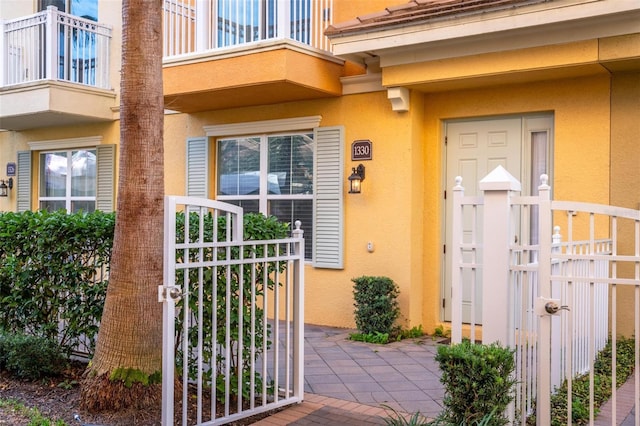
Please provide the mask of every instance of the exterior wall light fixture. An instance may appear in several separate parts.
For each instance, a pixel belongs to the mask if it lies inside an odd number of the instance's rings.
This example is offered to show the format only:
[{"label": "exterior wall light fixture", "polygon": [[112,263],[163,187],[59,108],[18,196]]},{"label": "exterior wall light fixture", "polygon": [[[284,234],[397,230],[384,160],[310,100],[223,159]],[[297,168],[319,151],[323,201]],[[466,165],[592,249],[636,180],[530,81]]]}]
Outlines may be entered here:
[{"label": "exterior wall light fixture", "polygon": [[8,192],[13,188],[13,178],[9,177],[8,180],[0,180],[0,197],[6,197],[8,196]]},{"label": "exterior wall light fixture", "polygon": [[361,193],[361,183],[365,178],[365,167],[360,163],[356,168],[352,168],[352,174],[348,178],[350,186],[349,194],[350,193],[356,194]]}]

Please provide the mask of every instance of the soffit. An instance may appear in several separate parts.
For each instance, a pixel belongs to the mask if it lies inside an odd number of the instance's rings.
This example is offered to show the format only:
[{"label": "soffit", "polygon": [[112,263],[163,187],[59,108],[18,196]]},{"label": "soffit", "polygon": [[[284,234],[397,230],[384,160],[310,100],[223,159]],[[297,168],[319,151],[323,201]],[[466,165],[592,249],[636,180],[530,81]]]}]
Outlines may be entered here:
[{"label": "soffit", "polygon": [[620,35],[640,32],[640,2],[613,0],[588,1],[572,0],[529,1],[523,0],[449,0],[437,1],[415,0],[397,8],[388,8],[384,11],[330,27],[327,31],[332,43],[334,53],[343,58],[362,62],[371,57],[379,57],[382,66],[501,51]]},{"label": "soffit", "polygon": [[286,43],[278,43],[265,47],[261,45],[257,47],[240,50],[231,54],[218,54],[214,52],[210,55],[197,58],[187,58],[183,61],[166,64],[163,69],[163,82],[165,105],[167,109],[188,113],[248,106],[267,105],[280,103],[340,96],[341,90],[340,78],[344,72],[343,61],[325,53],[321,54]]}]

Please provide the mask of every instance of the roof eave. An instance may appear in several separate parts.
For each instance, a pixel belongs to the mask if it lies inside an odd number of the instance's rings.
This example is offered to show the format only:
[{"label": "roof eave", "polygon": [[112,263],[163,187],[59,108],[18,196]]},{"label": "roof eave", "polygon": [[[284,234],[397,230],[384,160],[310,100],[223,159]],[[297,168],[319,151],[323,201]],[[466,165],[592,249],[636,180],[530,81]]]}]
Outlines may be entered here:
[{"label": "roof eave", "polygon": [[[380,56],[388,52],[418,48],[422,46],[445,44],[449,45],[462,44],[467,40],[478,38],[493,38],[498,39],[517,34],[547,33],[554,29],[562,30],[565,39],[554,39],[555,43],[569,42],[588,37],[603,37],[640,32],[640,3],[635,1],[607,0],[586,2],[564,1],[547,3],[545,8],[522,9],[518,14],[507,14],[500,12],[471,16],[464,19],[455,18],[433,22],[415,22],[385,27],[362,27],[360,31],[330,34],[334,54],[345,59],[359,61],[372,56]],[[567,26],[578,29],[583,31],[566,31]]]}]

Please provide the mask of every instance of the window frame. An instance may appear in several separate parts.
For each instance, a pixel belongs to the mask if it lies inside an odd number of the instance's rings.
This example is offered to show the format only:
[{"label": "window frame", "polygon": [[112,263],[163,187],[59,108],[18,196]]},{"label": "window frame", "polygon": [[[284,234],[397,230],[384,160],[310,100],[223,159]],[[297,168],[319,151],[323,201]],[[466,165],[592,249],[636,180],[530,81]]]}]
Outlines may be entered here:
[{"label": "window frame", "polygon": [[[269,204],[269,200],[309,200],[313,201],[315,194],[315,190],[310,194],[272,194],[268,192],[269,156],[269,138],[294,136],[303,135],[310,136],[313,140],[313,131],[300,131],[298,132],[289,132],[236,136],[232,136],[216,138],[215,142],[216,146],[216,153],[218,153],[218,144],[226,140],[235,140],[240,139],[255,138],[259,139],[260,170],[258,170],[259,174],[259,194],[255,195],[219,195],[219,185],[220,185],[218,172],[218,158],[216,158],[216,182],[215,193],[216,199],[223,201],[248,200],[258,200],[259,211],[264,214],[268,214]],[[316,142],[314,139],[313,144],[313,156],[315,161]],[[315,189],[315,177],[313,181]]]},{"label": "window frame", "polygon": [[115,177],[117,146],[114,144],[102,142],[102,136],[90,136],[77,138],[33,141],[28,142],[29,151],[18,151],[17,156],[17,173],[18,177],[17,188],[17,212],[23,212],[32,210],[32,201],[40,201],[40,153],[55,152],[79,149],[90,149],[96,151],[96,183],[95,210],[106,212],[114,212],[116,192]]},{"label": "window frame", "polygon": [[[307,193],[273,194],[269,190],[270,158],[270,144],[272,139],[283,137],[294,137],[298,136],[307,137],[312,140],[312,153],[313,163],[312,168],[315,168],[317,144],[314,138],[314,131],[295,131],[219,137],[214,140],[216,156],[214,187],[216,200],[231,203],[246,201],[258,201],[258,212],[267,216],[272,215],[279,216],[273,212],[273,201],[309,201],[309,223],[303,224],[303,228],[311,232],[311,240],[314,236],[313,227],[315,212],[315,190]],[[235,141],[248,139],[256,140],[258,147],[259,161],[257,170],[259,178],[258,193],[244,195],[240,194],[232,195],[220,194],[221,177],[220,170],[220,145],[226,141]],[[308,250],[309,256],[305,256],[305,261],[310,262],[314,259],[311,246]],[[316,186],[315,177],[312,172],[312,189]],[[291,185],[293,170],[291,170],[288,178]],[[297,218],[292,218],[291,228],[293,229],[293,222]]]},{"label": "window frame", "polygon": [[[74,148],[40,151],[38,154],[39,159],[38,176],[38,208],[42,210],[42,202],[53,201],[64,201],[66,212],[73,212],[72,207],[72,202],[77,201],[93,202],[93,212],[97,209],[96,203],[98,198],[97,191],[98,184],[97,182],[98,178],[97,163],[98,150],[94,147],[86,147],[82,148]],[[73,153],[78,151],[87,151],[92,152],[96,158],[94,192],[94,196],[76,196],[72,195],[72,159]],[[43,160],[45,155],[55,153],[65,153],[67,162],[67,172],[65,180],[65,196],[42,196],[43,186],[45,177],[42,175],[43,171]]]},{"label": "window frame", "polygon": [[[302,130],[313,130],[316,147],[313,174],[315,181],[313,207],[313,224],[314,234],[311,240],[306,235],[305,244],[312,245],[312,259],[310,263],[314,268],[333,269],[344,269],[344,225],[345,147],[345,129],[343,125],[320,126],[322,115],[289,118],[208,125],[203,126],[204,136],[186,138],[186,153],[187,161],[185,190],[186,196],[211,197],[207,182],[211,179],[210,168],[215,164],[215,159],[209,165],[208,148],[211,139],[230,135],[293,132],[298,132]],[[317,185],[320,180],[323,185]]]}]

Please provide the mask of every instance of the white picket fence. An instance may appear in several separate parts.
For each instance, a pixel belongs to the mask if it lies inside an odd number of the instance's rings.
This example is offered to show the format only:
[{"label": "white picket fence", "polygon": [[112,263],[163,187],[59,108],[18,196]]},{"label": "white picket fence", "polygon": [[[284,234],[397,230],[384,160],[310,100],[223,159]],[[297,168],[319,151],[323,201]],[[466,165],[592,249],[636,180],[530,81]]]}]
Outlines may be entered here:
[{"label": "white picket fence", "polygon": [[[463,337],[463,328],[473,342],[482,333],[482,343],[498,342],[515,349],[517,386],[515,405],[511,411],[514,423],[524,424],[535,408],[538,425],[550,424],[550,394],[566,380],[570,391],[573,378],[582,374],[589,374],[593,393],[593,361],[611,337],[615,346],[617,334],[615,321],[609,322],[610,316],[615,318],[616,286],[632,286],[640,296],[640,211],[587,203],[551,201],[547,177],[542,175],[538,196],[519,196],[520,183],[499,166],[479,183],[483,196],[465,197],[461,178],[457,179],[453,192],[452,309],[452,341],[457,344]],[[635,232],[633,247],[620,254],[618,233],[622,226]],[[471,301],[470,323],[463,325],[463,298]],[[475,321],[475,306],[481,306],[481,321]],[[636,322],[640,322],[640,300],[636,300]],[[640,347],[640,330],[635,329],[636,347]],[[640,383],[636,383],[635,400],[640,396]],[[590,416],[592,423],[596,412],[591,405]],[[636,425],[640,421],[640,410],[636,410]],[[615,406],[617,389],[612,389]],[[616,375],[614,365],[612,376],[614,384]],[[571,420],[571,403],[567,417]],[[640,357],[636,348],[636,360]]]}]

